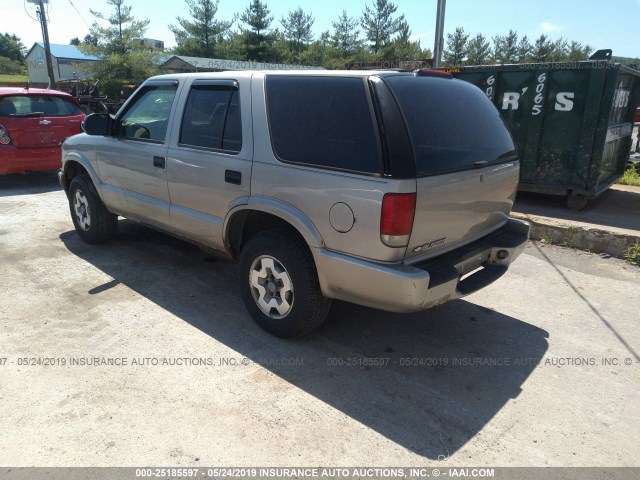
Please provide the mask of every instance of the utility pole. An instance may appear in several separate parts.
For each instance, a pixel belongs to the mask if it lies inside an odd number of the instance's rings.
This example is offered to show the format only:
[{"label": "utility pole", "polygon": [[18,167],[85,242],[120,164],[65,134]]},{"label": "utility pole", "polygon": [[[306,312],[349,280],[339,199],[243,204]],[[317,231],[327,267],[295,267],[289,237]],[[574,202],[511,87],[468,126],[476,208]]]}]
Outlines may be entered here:
[{"label": "utility pole", "polygon": [[[48,88],[52,88],[55,83],[55,79],[51,54],[47,23],[45,9],[44,10],[43,0],[37,0],[37,3],[35,2],[38,7],[37,14],[39,20],[41,24],[42,32],[43,36],[45,53],[49,83]],[[45,3],[48,3],[48,0],[45,0]]]},{"label": "utility pole", "polygon": [[437,7],[436,25],[434,46],[433,63],[433,67],[436,68],[440,67],[444,41],[444,22],[445,14],[446,0],[438,0]]}]

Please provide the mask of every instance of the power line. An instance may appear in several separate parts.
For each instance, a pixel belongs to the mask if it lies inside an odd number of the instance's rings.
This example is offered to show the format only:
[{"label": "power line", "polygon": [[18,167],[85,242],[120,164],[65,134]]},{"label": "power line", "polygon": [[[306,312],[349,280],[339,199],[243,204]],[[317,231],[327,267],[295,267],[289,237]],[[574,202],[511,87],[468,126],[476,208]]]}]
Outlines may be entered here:
[{"label": "power line", "polygon": [[80,13],[72,1],[73,0],[68,0],[71,5],[82,20],[87,26],[90,30],[91,26],[89,24]]}]

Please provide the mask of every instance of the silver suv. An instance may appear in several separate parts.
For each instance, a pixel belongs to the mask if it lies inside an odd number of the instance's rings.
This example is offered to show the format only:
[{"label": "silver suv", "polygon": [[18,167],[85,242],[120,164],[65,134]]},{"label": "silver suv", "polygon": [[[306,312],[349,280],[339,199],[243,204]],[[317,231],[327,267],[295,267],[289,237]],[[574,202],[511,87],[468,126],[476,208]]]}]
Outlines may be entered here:
[{"label": "silver suv", "polygon": [[508,218],[518,184],[519,164],[512,138],[494,106],[477,87],[439,72],[246,72],[159,75],[146,81],[114,117],[101,113],[87,117],[83,124],[84,133],[64,141],[60,181],[68,196],[72,218],[79,236],[88,243],[104,243],[116,235],[118,215],[132,219],[239,260],[240,290],[248,311],[262,328],[280,337],[295,337],[310,332],[325,320],[333,298],[394,312],[416,312],[471,293],[498,279],[521,252],[528,237],[529,224]]}]

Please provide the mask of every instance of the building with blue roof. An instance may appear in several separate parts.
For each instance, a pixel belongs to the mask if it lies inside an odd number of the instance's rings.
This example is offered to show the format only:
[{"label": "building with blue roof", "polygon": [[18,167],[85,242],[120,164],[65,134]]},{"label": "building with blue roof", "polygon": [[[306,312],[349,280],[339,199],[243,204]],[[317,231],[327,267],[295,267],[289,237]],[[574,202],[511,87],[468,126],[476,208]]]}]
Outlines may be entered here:
[{"label": "building with blue roof", "polygon": [[[98,59],[94,56],[85,54],[76,45],[69,45],[51,44],[50,46],[55,77],[54,82],[76,79],[82,79],[87,76],[82,70],[82,63],[92,62]],[[27,66],[29,79],[32,84],[42,83],[47,84],[48,78],[44,45],[36,41],[27,54],[25,60]]]}]

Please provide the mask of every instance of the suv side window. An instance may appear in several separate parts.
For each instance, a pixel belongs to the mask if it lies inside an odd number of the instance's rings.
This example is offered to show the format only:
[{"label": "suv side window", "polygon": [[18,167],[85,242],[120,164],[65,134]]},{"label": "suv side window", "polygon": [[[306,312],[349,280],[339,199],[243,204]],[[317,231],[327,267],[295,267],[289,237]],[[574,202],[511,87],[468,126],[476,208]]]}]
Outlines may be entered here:
[{"label": "suv side window", "polygon": [[380,174],[382,170],[381,158],[372,109],[363,79],[349,77],[269,75],[266,79],[266,94],[269,123],[274,153],[281,161],[315,165],[350,171]]},{"label": "suv side window", "polygon": [[165,139],[171,109],[178,85],[169,85],[155,86],[151,85],[139,92],[134,102],[120,118],[118,136],[130,139],[138,139],[149,140],[162,143]]},{"label": "suv side window", "polygon": [[181,126],[179,144],[186,146],[190,146],[236,153],[240,152],[242,145],[242,139],[240,109],[238,92],[237,88],[226,85],[206,84],[197,84],[192,86],[186,105]]}]

